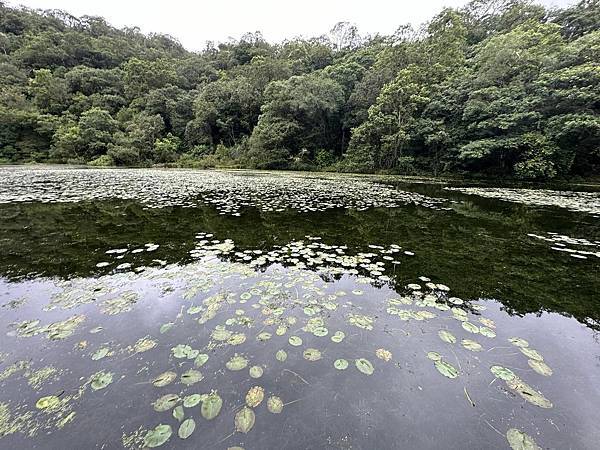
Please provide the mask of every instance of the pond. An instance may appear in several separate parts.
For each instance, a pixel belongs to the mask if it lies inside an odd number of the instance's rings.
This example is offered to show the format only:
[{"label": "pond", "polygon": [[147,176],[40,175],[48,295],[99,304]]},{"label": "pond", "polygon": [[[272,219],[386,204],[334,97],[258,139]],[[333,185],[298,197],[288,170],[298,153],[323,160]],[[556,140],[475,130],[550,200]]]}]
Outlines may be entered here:
[{"label": "pond", "polygon": [[600,191],[592,186],[538,189],[387,177],[275,172],[3,167],[0,176],[0,448],[65,448],[366,449],[597,448],[600,437],[597,417],[600,404]]}]

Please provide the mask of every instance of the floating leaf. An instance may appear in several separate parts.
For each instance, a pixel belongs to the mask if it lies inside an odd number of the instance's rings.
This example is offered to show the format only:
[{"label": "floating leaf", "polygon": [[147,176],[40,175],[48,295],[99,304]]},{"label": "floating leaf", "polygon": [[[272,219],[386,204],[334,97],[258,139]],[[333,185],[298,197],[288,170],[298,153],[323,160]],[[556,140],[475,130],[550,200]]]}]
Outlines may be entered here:
[{"label": "floating leaf", "polygon": [[276,396],[272,396],[268,398],[267,403],[267,407],[270,413],[277,414],[281,413],[284,405],[280,397]]},{"label": "floating leaf", "polygon": [[289,344],[293,346],[298,346],[302,345],[302,340],[300,337],[296,336],[290,336],[288,340]]},{"label": "floating leaf", "polygon": [[337,359],[334,363],[334,367],[339,370],[345,370],[348,366],[348,361],[345,359]]},{"label": "floating leaf", "polygon": [[195,358],[194,363],[194,364],[196,367],[200,367],[202,366],[208,361],[209,357],[209,355],[205,354],[200,354]]},{"label": "floating leaf", "polygon": [[191,418],[187,418],[180,426],[178,432],[178,436],[182,439],[186,439],[192,434],[195,429],[196,425],[194,419]]},{"label": "floating leaf", "polygon": [[445,330],[441,330],[437,332],[441,340],[447,343],[454,344],[456,341],[456,337],[451,333]]},{"label": "floating leaf", "polygon": [[181,377],[181,383],[182,383],[187,386],[192,385],[202,380],[204,377],[201,372],[198,371],[193,369],[190,369],[182,374]]},{"label": "floating leaf", "polygon": [[180,422],[184,419],[185,415],[184,411],[183,406],[177,406],[173,409],[173,413],[172,414],[175,419],[179,422]]},{"label": "floating leaf", "polygon": [[528,360],[528,362],[529,366],[536,372],[541,375],[546,376],[551,376],[553,373],[552,369],[545,363],[545,362],[537,360],[532,359]]},{"label": "floating leaf", "polygon": [[235,419],[235,426],[236,430],[244,434],[250,431],[254,425],[255,421],[255,415],[253,410],[245,406],[236,414]]},{"label": "floating leaf", "polygon": [[109,372],[105,372],[101,371],[91,376],[90,380],[91,382],[91,386],[93,390],[98,390],[106,388],[108,385],[112,383],[113,379],[113,373]]},{"label": "floating leaf", "polygon": [[169,331],[174,325],[173,321],[162,325],[159,330],[161,334],[163,334]]},{"label": "floating leaf", "polygon": [[318,327],[314,329],[313,334],[318,337],[323,337],[327,335],[328,333],[328,332],[327,328],[323,327]]},{"label": "floating leaf", "polygon": [[543,359],[544,359],[540,353],[533,349],[524,347],[521,347],[520,350],[524,355],[531,359],[539,361],[543,361]]},{"label": "floating leaf", "polygon": [[186,358],[189,359],[193,359],[197,357],[199,352],[193,349],[188,345],[179,344],[171,349],[171,350],[174,357],[180,359]]},{"label": "floating leaf", "polygon": [[154,410],[158,412],[163,412],[169,410],[178,404],[181,398],[175,394],[166,394],[157,399],[153,404]]},{"label": "floating leaf", "polygon": [[360,358],[355,360],[355,365],[359,371],[366,375],[372,375],[374,371],[374,367],[371,362],[366,359],[362,358]]},{"label": "floating leaf", "polygon": [[461,343],[465,349],[475,352],[478,352],[482,350],[482,346],[477,342],[469,339],[462,339]]},{"label": "floating leaf", "polygon": [[260,378],[263,374],[263,368],[259,366],[251,366],[249,370],[249,375],[253,378]]},{"label": "floating leaf", "polygon": [[442,360],[438,360],[434,362],[434,364],[437,370],[443,375],[449,378],[453,379],[457,377],[458,377],[458,371],[454,366],[449,363]]},{"label": "floating leaf", "polygon": [[91,359],[95,361],[98,360],[99,360],[105,357],[109,354],[110,349],[106,347],[102,347],[92,354]]},{"label": "floating leaf", "polygon": [[464,329],[469,332],[474,334],[479,333],[479,327],[470,322],[466,321],[463,321],[462,324],[463,329]]},{"label": "floating leaf", "polygon": [[36,408],[41,409],[52,409],[59,405],[60,403],[60,399],[56,396],[47,396],[39,399],[36,403]]},{"label": "floating leaf", "polygon": [[507,380],[506,383],[508,387],[514,390],[524,399],[530,403],[534,405],[545,409],[552,408],[552,403],[547,399],[539,392],[535,390],[530,386],[526,384],[523,380],[515,376],[513,380]]},{"label": "floating leaf", "polygon": [[226,368],[232,371],[238,371],[243,369],[247,367],[248,363],[248,360],[244,357],[240,355],[236,354],[226,363]]},{"label": "floating leaf", "polygon": [[510,369],[502,367],[502,366],[495,365],[490,368],[490,370],[494,375],[494,376],[503,380],[506,381],[514,379],[517,376]]},{"label": "floating leaf", "polygon": [[390,351],[380,348],[375,351],[375,353],[378,358],[387,362],[391,360],[392,358],[392,354]]},{"label": "floating leaf", "polygon": [[210,420],[214,419],[219,413],[221,409],[223,401],[217,393],[214,392],[209,395],[206,398],[202,403],[201,410],[202,415],[205,419]]},{"label": "floating leaf", "polygon": [[205,397],[204,396],[200,394],[192,394],[185,397],[184,396],[183,402],[183,406],[187,408],[191,408],[199,404],[201,400]]},{"label": "floating leaf", "polygon": [[489,338],[493,338],[496,337],[496,334],[492,329],[482,326],[480,327],[479,328],[479,333]]},{"label": "floating leaf", "polygon": [[276,352],[275,356],[278,361],[283,362],[287,359],[287,353],[282,349],[281,349]]},{"label": "floating leaf", "polygon": [[433,361],[439,361],[443,358],[442,357],[439,353],[435,352],[428,352],[426,357]]},{"label": "floating leaf", "polygon": [[171,371],[167,371],[157,376],[152,382],[153,385],[157,387],[163,387],[168,385],[174,381],[176,379],[177,375],[175,372]]},{"label": "floating leaf", "polygon": [[518,347],[524,348],[529,346],[529,342],[521,338],[515,337],[507,339],[512,343],[512,344]]},{"label": "floating leaf", "polygon": [[245,399],[248,406],[253,408],[259,405],[262,401],[264,397],[264,389],[259,386],[253,386],[248,392]]},{"label": "floating leaf", "polygon": [[159,424],[156,428],[147,432],[144,438],[144,446],[149,448],[153,448],[158,447],[164,444],[170,437],[172,433],[172,429],[170,425]]},{"label": "floating leaf", "polygon": [[303,356],[305,360],[311,361],[315,361],[320,360],[322,356],[320,351],[317,349],[312,348],[308,348],[303,352]]},{"label": "floating leaf", "polygon": [[512,450],[541,450],[541,449],[530,436],[526,434],[515,428],[510,428],[505,435]]},{"label": "floating leaf", "polygon": [[257,336],[257,340],[262,341],[266,341],[272,338],[272,334],[268,332],[262,332]]},{"label": "floating leaf", "polygon": [[331,336],[331,340],[335,343],[339,343],[342,342],[345,337],[345,333],[341,331],[337,331]]}]

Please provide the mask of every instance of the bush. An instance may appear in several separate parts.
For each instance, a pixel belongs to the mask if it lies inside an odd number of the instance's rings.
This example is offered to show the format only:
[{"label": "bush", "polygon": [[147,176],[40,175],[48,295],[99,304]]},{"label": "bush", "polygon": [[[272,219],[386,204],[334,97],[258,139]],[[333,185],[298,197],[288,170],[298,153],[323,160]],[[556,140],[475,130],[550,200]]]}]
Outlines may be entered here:
[{"label": "bush", "polygon": [[88,163],[89,166],[100,167],[104,167],[113,166],[114,162],[112,158],[107,154],[105,154],[89,162]]}]

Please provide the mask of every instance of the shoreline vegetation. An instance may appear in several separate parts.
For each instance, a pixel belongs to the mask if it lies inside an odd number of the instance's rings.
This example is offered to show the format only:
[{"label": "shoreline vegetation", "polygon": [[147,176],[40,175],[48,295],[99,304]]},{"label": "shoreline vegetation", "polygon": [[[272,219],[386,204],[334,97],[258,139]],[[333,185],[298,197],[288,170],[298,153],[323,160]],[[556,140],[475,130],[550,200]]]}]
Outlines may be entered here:
[{"label": "shoreline vegetation", "polygon": [[459,9],[446,8],[418,29],[401,25],[393,35],[364,35],[351,23],[340,22],[326,35],[269,44],[258,31],[221,44],[208,44],[202,52],[189,52],[172,36],[142,33],[136,28],[115,29],[101,17],[75,17],[63,11],[13,8],[0,1],[0,164],[31,163],[63,163],[93,166],[271,169],[457,177],[537,181],[598,180],[600,172],[600,0],[584,0],[565,9],[550,9],[526,0],[476,0]]}]

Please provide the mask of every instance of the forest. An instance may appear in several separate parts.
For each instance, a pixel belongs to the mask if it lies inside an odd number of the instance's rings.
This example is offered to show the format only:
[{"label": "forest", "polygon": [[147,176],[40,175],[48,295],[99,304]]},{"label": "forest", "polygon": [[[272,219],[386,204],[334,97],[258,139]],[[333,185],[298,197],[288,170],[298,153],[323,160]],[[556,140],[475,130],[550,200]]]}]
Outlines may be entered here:
[{"label": "forest", "polygon": [[100,17],[75,17],[63,11],[14,8],[0,2],[0,163],[60,163],[112,166],[222,167],[443,175],[447,174],[539,180],[600,176],[600,0],[585,0],[564,9],[550,9],[526,0],[474,0],[461,9],[444,9],[419,28],[401,25],[393,35],[364,35],[351,23],[339,22],[327,35],[270,43],[257,31],[227,42],[207,43],[203,51],[189,52],[173,36],[143,33],[137,28],[115,28]]}]

